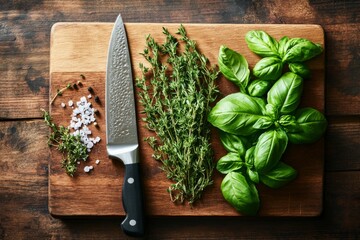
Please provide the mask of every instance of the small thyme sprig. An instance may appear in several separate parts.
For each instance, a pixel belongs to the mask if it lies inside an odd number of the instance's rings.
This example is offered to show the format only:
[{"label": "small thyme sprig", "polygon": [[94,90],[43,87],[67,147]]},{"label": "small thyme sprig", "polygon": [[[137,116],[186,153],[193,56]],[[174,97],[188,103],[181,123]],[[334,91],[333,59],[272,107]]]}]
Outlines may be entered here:
[{"label": "small thyme sprig", "polygon": [[57,89],[57,92],[53,98],[51,99],[50,104],[51,106],[52,104],[57,97],[57,96],[61,96],[64,91],[68,89],[72,88],[72,84],[70,83],[68,83],[65,87],[61,89]]},{"label": "small thyme sprig", "polygon": [[63,153],[62,166],[65,170],[67,174],[73,177],[76,172],[77,168],[77,161],[82,160],[86,160],[88,156],[86,146],[82,143],[79,135],[75,135],[71,134],[69,129],[63,126],[57,126],[54,122],[53,124],[50,114],[46,110],[42,109],[40,110],[43,111],[43,115],[45,123],[50,127],[51,131],[48,140],[48,145],[57,147],[59,151]]},{"label": "small thyme sprig", "polygon": [[[219,72],[213,67],[208,67],[208,59],[197,50],[195,41],[190,40],[186,35],[185,28],[181,25],[178,31],[180,36],[179,40],[172,36],[167,29],[163,27],[163,33],[166,37],[165,43],[160,45],[150,36],[146,37],[147,47],[142,54],[151,67],[151,69],[140,63],[142,77],[136,79],[139,90],[139,101],[146,116],[143,120],[147,123],[147,128],[156,133],[156,137],[149,137],[145,139],[154,150],[153,158],[162,162],[162,168],[165,172],[167,177],[173,181],[168,190],[172,201],[182,203],[185,199],[191,205],[200,198],[203,190],[212,183],[212,175],[214,166],[212,150],[210,144],[210,129],[207,119],[211,102],[215,101],[218,92],[215,82]],[[184,44],[184,51],[180,52],[180,44]]]}]

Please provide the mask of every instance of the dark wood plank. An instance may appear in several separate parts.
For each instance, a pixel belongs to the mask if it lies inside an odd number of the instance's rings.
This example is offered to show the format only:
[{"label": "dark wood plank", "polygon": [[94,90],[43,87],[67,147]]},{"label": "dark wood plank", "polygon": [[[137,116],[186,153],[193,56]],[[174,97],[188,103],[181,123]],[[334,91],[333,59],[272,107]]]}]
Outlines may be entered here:
[{"label": "dark wood plank", "polygon": [[338,117],[328,117],[328,122],[329,124],[326,135],[325,167],[327,171],[343,171],[360,170],[360,147],[360,120],[359,116],[342,116]]},{"label": "dark wood plank", "polygon": [[359,34],[360,28],[360,24],[353,23],[355,24],[337,24],[324,26],[326,39],[326,59],[326,113],[329,115],[360,115],[360,82],[358,78],[360,74],[360,38]]}]

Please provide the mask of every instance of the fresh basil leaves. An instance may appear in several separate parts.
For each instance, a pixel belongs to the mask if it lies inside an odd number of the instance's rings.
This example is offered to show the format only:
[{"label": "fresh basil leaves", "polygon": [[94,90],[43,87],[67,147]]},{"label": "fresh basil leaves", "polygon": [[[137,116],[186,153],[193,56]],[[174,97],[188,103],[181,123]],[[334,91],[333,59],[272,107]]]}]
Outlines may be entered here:
[{"label": "fresh basil leaves", "polygon": [[221,190],[224,197],[236,210],[244,214],[248,215],[252,215],[256,214],[259,208],[260,204],[259,195],[258,197],[258,192],[254,183],[250,180],[245,177],[242,173],[238,172],[231,172],[226,175],[221,184]]},{"label": "fresh basil leaves", "polygon": [[250,31],[246,34],[245,39],[246,41],[250,50],[262,57],[268,57],[279,56],[278,48],[279,46],[278,42],[264,31]]},{"label": "fresh basil leaves", "polygon": [[269,91],[267,97],[267,102],[278,108],[280,114],[288,114],[293,112],[297,108],[300,103],[303,86],[303,82],[302,78],[295,74],[290,72],[287,72],[277,81]]},{"label": "fresh basil leaves", "polygon": [[265,80],[275,80],[279,78],[281,76],[283,67],[283,63],[280,58],[276,57],[266,57],[262,59],[254,66],[253,71],[253,75],[258,78]]},{"label": "fresh basil leaves", "polygon": [[279,129],[271,129],[261,134],[255,147],[254,154],[254,165],[257,172],[262,173],[267,173],[277,165],[286,149],[288,141],[287,134],[283,130]]},{"label": "fresh basil leaves", "polygon": [[[303,38],[290,38],[286,36],[278,41],[263,31],[251,31],[246,34],[245,40],[250,50],[262,58],[250,72],[247,60],[239,53],[224,46],[220,47],[218,60],[221,73],[240,88],[240,92],[227,95],[215,105],[208,116],[208,121],[214,126],[220,130],[220,140],[228,153],[217,161],[217,170],[225,175],[221,185],[221,190],[224,197],[236,210],[247,215],[255,215],[259,210],[260,202],[256,184],[261,183],[272,188],[278,188],[295,179],[298,174],[295,169],[281,161],[283,155],[289,143],[299,144],[304,143],[311,143],[319,139],[326,130],[327,123],[326,119],[322,113],[312,108],[304,108],[298,109],[301,99],[303,89],[304,79],[310,76],[310,70],[304,62],[320,54],[323,50],[320,45]],[[283,71],[288,68],[290,72]]]},{"label": "fresh basil leaves", "polygon": [[211,124],[220,129],[226,132],[237,135],[248,136],[257,132],[259,130],[253,127],[256,122],[263,116],[263,112],[265,107],[265,102],[259,99],[255,99],[255,98],[239,92],[237,93],[231,94],[220,100],[213,108],[208,116],[208,120]]},{"label": "fresh basil leaves", "polygon": [[294,115],[296,120],[295,124],[297,126],[294,131],[288,131],[288,135],[290,142],[297,144],[307,143],[311,143],[316,141],[322,136],[326,129],[327,125],[327,121],[323,114],[315,109],[311,108],[303,108],[297,110]]},{"label": "fresh basil leaves", "polygon": [[230,49],[225,46],[221,46],[219,51],[218,62],[220,70],[224,76],[238,86],[242,92],[246,92],[246,87],[248,83],[249,79],[250,73],[246,59],[240,54]]},{"label": "fresh basil leaves", "polygon": [[260,175],[260,181],[266,185],[267,186],[273,188],[279,188],[285,185],[289,182],[295,179],[297,175],[297,171],[295,169],[288,165],[282,162],[279,162],[272,170],[267,172],[267,173]]}]

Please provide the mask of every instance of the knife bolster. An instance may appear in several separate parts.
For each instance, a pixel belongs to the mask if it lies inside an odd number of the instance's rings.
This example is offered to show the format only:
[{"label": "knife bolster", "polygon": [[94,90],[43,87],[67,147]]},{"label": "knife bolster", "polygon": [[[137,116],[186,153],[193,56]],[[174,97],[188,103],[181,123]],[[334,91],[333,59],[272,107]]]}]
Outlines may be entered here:
[{"label": "knife bolster", "polygon": [[138,144],[135,144],[131,145],[121,145],[123,146],[115,145],[107,145],[107,150],[109,157],[115,159],[119,159],[123,161],[124,165],[136,163],[140,162],[139,161],[139,153],[138,149],[139,145]]}]

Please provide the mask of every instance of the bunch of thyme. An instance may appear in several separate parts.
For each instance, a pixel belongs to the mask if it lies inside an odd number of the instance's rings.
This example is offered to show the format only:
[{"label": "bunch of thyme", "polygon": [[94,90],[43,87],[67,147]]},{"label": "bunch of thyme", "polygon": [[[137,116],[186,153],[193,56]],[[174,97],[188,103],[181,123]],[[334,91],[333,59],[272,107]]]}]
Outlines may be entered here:
[{"label": "bunch of thyme", "polygon": [[88,156],[86,146],[82,143],[79,135],[75,135],[71,134],[69,129],[63,126],[58,126],[54,123],[52,121],[50,114],[46,111],[42,109],[45,123],[50,127],[51,131],[48,140],[48,145],[57,147],[59,151],[63,153],[62,166],[65,170],[68,175],[73,177],[77,169],[77,161],[82,160],[86,160]]},{"label": "bunch of thyme", "polygon": [[[179,40],[168,32],[167,28],[163,28],[163,33],[166,37],[165,43],[159,45],[149,34],[146,38],[147,46],[142,54],[151,67],[140,64],[140,68],[142,72],[142,77],[136,80],[139,91],[139,102],[143,106],[144,120],[148,129],[156,133],[156,137],[152,136],[145,139],[154,150],[153,158],[162,162],[162,168],[168,178],[174,182],[169,187],[170,198],[174,202],[183,203],[185,199],[191,205],[200,198],[203,191],[206,187],[212,184],[212,175],[214,167],[213,154],[210,144],[210,127],[207,121],[207,116],[210,110],[210,104],[215,101],[218,91],[215,82],[219,73],[214,67],[210,67],[208,59],[196,49],[196,42],[189,39],[182,24],[178,30]],[[184,44],[184,50],[180,53],[180,44]]]}]

